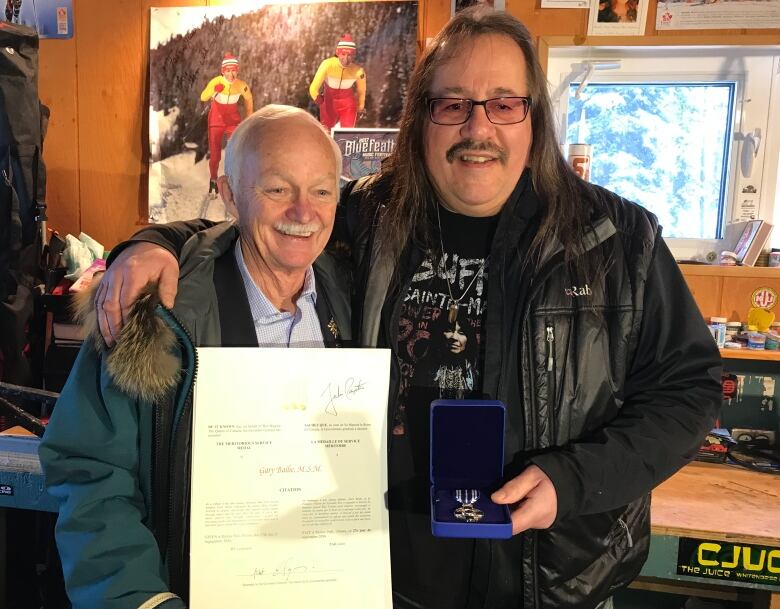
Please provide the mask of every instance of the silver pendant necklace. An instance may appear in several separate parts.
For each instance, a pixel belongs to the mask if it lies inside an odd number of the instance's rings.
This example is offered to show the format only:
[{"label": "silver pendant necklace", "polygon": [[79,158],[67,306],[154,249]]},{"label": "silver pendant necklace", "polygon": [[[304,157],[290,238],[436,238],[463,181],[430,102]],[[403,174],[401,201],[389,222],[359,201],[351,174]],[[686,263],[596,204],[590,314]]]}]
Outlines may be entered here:
[{"label": "silver pendant necklace", "polygon": [[[489,256],[484,259],[484,260],[472,279],[458,299],[453,296],[448,276],[446,279],[446,286],[451,300],[448,309],[448,322],[453,325],[456,321],[458,316],[460,303],[474,284],[477,278],[483,275],[486,264]],[[437,220],[439,232],[442,261],[444,261],[444,251],[442,231],[439,208],[439,204],[436,203]]]}]

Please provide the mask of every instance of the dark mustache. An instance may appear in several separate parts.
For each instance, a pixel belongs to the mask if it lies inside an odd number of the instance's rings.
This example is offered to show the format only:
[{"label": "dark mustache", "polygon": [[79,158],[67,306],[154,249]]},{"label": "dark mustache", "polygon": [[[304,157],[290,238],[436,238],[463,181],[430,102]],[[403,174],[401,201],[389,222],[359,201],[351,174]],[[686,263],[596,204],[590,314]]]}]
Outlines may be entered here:
[{"label": "dark mustache", "polygon": [[453,162],[459,152],[466,151],[475,152],[479,151],[490,152],[496,155],[501,163],[506,163],[507,155],[505,150],[490,142],[481,142],[471,139],[464,139],[452,146],[446,153],[446,158],[449,163]]}]

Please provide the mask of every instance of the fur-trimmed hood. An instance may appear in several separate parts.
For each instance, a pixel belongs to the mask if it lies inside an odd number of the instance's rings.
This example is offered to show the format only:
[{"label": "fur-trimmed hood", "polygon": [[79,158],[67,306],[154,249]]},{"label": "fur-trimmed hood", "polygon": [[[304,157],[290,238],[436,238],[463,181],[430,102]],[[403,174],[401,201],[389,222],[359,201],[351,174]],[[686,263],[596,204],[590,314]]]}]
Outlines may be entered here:
[{"label": "fur-trimmed hood", "polygon": [[152,403],[157,402],[175,387],[180,377],[180,362],[175,353],[176,334],[155,311],[159,301],[157,294],[157,284],[149,284],[134,305],[115,346],[109,349],[100,333],[95,302],[95,294],[100,283],[94,280],[90,289],[77,295],[74,304],[73,317],[84,327],[86,340],[95,350],[104,354],[106,370],[119,389],[135,399]]},{"label": "fur-trimmed hood", "polygon": [[[135,399],[155,404],[173,390],[181,379],[182,369],[177,345],[185,333],[195,346],[223,346],[223,340],[215,275],[215,263],[221,257],[231,252],[240,233],[233,222],[222,222],[192,235],[180,249],[179,281],[175,307],[170,315],[158,308],[157,283],[149,284],[132,308],[115,347],[108,349],[99,331],[94,303],[98,282],[93,282],[92,289],[79,297],[75,305],[75,317],[81,320],[91,343],[98,353],[104,353],[105,369],[120,390]],[[329,310],[332,334],[344,344],[351,340],[350,323],[350,291],[347,276],[330,255],[324,253],[314,264],[318,294]]]}]

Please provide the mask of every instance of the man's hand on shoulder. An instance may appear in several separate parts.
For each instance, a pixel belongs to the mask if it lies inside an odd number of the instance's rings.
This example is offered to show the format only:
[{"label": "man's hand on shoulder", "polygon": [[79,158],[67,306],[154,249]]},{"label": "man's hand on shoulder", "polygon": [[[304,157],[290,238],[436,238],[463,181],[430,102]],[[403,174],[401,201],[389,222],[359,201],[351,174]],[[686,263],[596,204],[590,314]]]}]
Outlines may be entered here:
[{"label": "man's hand on shoulder", "polygon": [[553,484],[549,477],[536,465],[530,465],[520,474],[507,482],[499,489],[492,494],[491,499],[498,504],[509,504],[510,506],[514,535],[529,529],[545,529],[550,527],[555,520],[557,513],[557,493]]},{"label": "man's hand on shoulder", "polygon": [[130,246],[118,255],[102,278],[95,295],[95,304],[100,331],[108,347],[114,346],[132,307],[146,285],[153,282],[157,282],[161,304],[172,309],[177,291],[179,270],[178,262],[172,253],[156,244],[141,242]]}]

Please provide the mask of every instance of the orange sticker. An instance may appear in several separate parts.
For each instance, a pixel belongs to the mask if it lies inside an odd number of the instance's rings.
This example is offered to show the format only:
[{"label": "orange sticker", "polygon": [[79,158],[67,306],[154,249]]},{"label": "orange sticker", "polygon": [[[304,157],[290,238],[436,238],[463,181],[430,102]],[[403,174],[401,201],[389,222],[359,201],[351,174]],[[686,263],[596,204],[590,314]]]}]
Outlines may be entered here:
[{"label": "orange sticker", "polygon": [[763,309],[770,310],[777,304],[778,298],[777,292],[772,287],[758,287],[752,294],[751,300],[754,307]]}]

